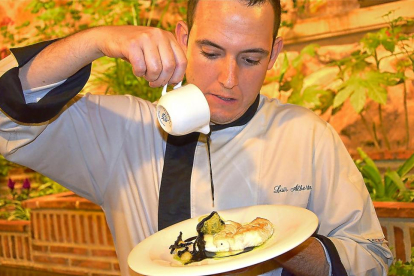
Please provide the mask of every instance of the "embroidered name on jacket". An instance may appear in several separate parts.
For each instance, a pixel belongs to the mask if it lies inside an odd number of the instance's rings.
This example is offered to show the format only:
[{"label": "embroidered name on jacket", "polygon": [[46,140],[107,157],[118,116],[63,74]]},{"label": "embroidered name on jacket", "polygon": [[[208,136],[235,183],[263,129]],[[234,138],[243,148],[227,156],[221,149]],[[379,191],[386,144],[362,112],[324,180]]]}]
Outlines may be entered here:
[{"label": "embroidered name on jacket", "polygon": [[295,184],[297,185],[289,189],[287,187],[280,185],[275,186],[273,191],[274,193],[278,193],[293,192],[299,192],[303,191],[312,190],[312,186],[308,185],[304,185],[306,186],[299,184]]}]

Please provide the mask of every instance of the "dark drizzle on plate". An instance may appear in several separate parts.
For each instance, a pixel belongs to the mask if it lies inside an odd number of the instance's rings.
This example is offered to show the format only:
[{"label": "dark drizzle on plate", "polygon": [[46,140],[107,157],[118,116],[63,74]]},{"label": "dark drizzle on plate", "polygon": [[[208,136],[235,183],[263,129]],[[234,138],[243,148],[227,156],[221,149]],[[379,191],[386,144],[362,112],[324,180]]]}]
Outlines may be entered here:
[{"label": "dark drizzle on plate", "polygon": [[[181,231],[174,244],[169,247],[170,251],[170,254],[173,254],[175,250],[177,250],[177,254],[180,258],[185,252],[189,252],[192,256],[190,261],[185,263],[185,265],[190,263],[195,262],[201,261],[207,258],[212,258],[219,257],[216,252],[210,252],[205,250],[205,245],[206,243],[204,239],[204,233],[201,231],[205,222],[210,219],[213,215],[218,212],[213,211],[210,215],[206,217],[198,223],[196,228],[198,235],[189,238],[183,241],[182,238],[182,233]],[[254,249],[254,245],[253,247],[248,247],[241,251],[237,253],[226,256],[225,257],[233,256],[248,252]],[[193,244],[193,249],[191,252],[188,248]]]}]

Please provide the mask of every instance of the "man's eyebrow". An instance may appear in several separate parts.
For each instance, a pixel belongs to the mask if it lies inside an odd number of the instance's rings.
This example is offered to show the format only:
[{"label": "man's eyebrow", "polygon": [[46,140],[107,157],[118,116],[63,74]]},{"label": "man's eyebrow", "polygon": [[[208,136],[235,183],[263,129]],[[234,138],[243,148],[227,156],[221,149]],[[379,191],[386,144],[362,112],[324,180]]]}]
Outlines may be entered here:
[{"label": "man's eyebrow", "polygon": [[254,48],[250,49],[244,50],[240,53],[256,53],[263,54],[265,56],[269,55],[269,51],[266,50],[262,48]]},{"label": "man's eyebrow", "polygon": [[[199,46],[211,46],[219,49],[225,51],[225,49],[217,44],[209,40],[205,39],[201,40],[197,40],[196,43]],[[251,49],[247,49],[240,52],[243,53],[257,53],[261,54],[265,56],[269,55],[269,51],[266,50],[262,48],[253,48]]]},{"label": "man's eyebrow", "polygon": [[201,40],[197,40],[196,43],[199,46],[210,46],[220,49],[224,51],[225,49],[222,47],[209,40],[205,39]]}]

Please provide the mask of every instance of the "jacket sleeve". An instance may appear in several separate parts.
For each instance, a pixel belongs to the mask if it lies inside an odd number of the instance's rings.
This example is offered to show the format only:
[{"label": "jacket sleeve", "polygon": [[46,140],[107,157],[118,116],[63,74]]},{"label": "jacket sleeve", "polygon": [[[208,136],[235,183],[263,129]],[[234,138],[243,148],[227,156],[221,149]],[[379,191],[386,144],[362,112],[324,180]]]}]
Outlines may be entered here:
[{"label": "jacket sleeve", "polygon": [[[41,123],[51,119],[58,114],[65,105],[75,96],[80,92],[90,77],[91,64],[86,66],[70,77],[61,84],[50,90],[47,94],[38,101],[34,103],[27,103],[23,91],[19,76],[19,68],[23,66],[47,46],[54,42],[54,40],[40,43],[21,48],[16,48],[10,49],[17,63],[15,67],[0,69],[4,73],[0,77],[0,106],[1,110],[14,120],[24,123]],[[3,67],[10,66],[11,63],[4,62]]]},{"label": "jacket sleeve", "polygon": [[326,246],[331,262],[333,275],[341,275],[346,271],[347,275],[387,275],[389,265],[391,265],[393,258],[385,239],[371,199],[365,185],[363,178],[335,130],[328,124],[316,147],[314,155],[314,182],[315,188],[312,193],[308,208],[316,213],[319,218],[320,224],[315,236]]},{"label": "jacket sleeve", "polygon": [[[47,176],[80,195],[100,205],[103,201],[103,197],[110,182],[110,176],[124,141],[129,123],[126,118],[131,112],[136,100],[127,96],[101,96],[88,94],[84,96],[77,95],[89,78],[90,66],[85,67],[69,78],[53,85],[23,91],[18,74],[18,68],[27,62],[48,44],[44,43],[39,45],[30,46],[25,49],[12,50],[13,54],[0,62],[0,92],[0,153],[7,159],[18,164],[28,167]],[[145,103],[139,102],[145,107]]]}]

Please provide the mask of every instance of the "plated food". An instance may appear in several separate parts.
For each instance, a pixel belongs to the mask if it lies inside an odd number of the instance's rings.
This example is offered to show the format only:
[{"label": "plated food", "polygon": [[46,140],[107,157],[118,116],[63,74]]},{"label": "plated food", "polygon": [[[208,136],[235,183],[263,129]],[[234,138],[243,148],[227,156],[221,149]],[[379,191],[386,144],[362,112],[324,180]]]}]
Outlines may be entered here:
[{"label": "plated food", "polygon": [[[254,205],[250,206],[218,211],[223,221],[230,219],[239,223],[247,223],[253,221],[259,216],[268,220],[273,224],[273,235],[263,244],[246,253],[243,253],[236,256],[220,258],[214,255],[224,254],[227,252],[207,253],[213,256],[198,262],[193,261],[184,265],[182,260],[178,258],[176,251],[171,255],[168,249],[174,242],[181,230],[183,243],[186,238],[198,235],[196,227],[200,221],[199,217],[188,219],[173,225],[155,233],[142,241],[134,247],[128,257],[128,264],[132,270],[142,275],[196,276],[203,275],[213,275],[235,270],[250,266],[269,260],[289,251],[300,244],[312,235],[318,227],[318,219],[316,215],[307,209],[294,206],[282,205]],[[188,251],[193,251],[193,247],[189,247]]]},{"label": "plated food", "polygon": [[169,247],[169,248],[176,259],[180,260],[184,264],[200,261],[207,258],[218,258],[236,255],[247,252],[264,243],[274,234],[273,225],[269,220],[258,217],[247,224],[241,224],[230,220],[224,221],[217,212],[213,212],[209,215],[201,219],[196,228],[198,235],[187,239],[183,240],[181,231],[174,244]]}]

